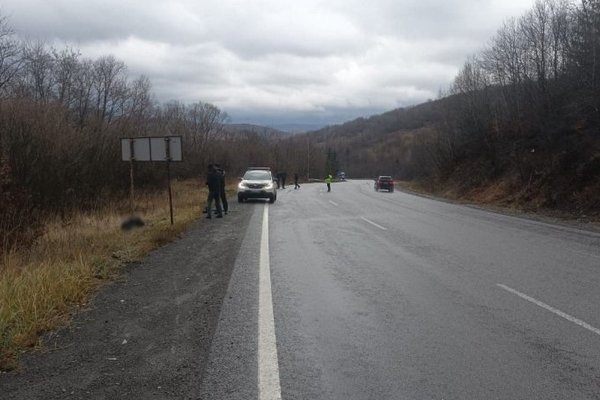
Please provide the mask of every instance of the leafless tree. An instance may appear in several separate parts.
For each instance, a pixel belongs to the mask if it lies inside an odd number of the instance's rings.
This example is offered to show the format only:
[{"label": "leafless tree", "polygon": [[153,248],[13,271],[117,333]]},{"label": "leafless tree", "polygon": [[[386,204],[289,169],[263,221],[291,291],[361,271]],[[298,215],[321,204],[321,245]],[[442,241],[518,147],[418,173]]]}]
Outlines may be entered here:
[{"label": "leafless tree", "polygon": [[23,93],[28,93],[36,100],[42,102],[47,102],[51,100],[52,96],[52,91],[54,84],[54,59],[44,42],[25,43],[23,53],[23,71],[21,79],[21,85]]},{"label": "leafless tree", "polygon": [[8,24],[8,18],[0,15],[0,96],[6,96],[7,94],[6,88],[11,83],[18,73],[22,64],[21,49],[20,43],[15,39],[13,30]]},{"label": "leafless tree", "polygon": [[105,56],[95,60],[93,64],[94,70],[94,87],[96,99],[96,110],[99,121],[106,122],[110,122],[119,108],[125,94],[125,83],[124,83],[126,68],[125,64],[121,61],[116,60],[114,56]]},{"label": "leafless tree", "polygon": [[54,62],[54,80],[56,88],[56,99],[70,109],[73,107],[74,95],[76,76],[78,72],[80,60],[80,52],[68,46],[61,50],[57,50],[53,49],[52,53]]}]

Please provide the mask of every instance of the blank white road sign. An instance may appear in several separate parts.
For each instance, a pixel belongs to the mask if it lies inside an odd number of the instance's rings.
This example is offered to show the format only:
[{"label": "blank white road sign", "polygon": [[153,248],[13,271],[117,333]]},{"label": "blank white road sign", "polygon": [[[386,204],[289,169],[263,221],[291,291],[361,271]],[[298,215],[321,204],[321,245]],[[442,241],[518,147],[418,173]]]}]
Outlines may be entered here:
[{"label": "blank white road sign", "polygon": [[[182,161],[182,143],[181,136],[167,136],[163,137],[148,137],[126,138],[121,138],[122,161],[130,161],[133,154],[133,161]],[[169,154],[167,154],[167,147],[169,150]]]}]

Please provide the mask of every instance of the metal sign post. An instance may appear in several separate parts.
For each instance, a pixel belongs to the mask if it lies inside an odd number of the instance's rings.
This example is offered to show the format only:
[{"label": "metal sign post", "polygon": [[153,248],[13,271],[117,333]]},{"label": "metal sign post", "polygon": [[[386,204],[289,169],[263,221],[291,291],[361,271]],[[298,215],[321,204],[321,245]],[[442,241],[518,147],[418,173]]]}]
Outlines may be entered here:
[{"label": "metal sign post", "polygon": [[170,168],[171,158],[170,153],[171,155],[170,148],[170,139],[169,137],[165,137],[167,158],[167,167],[168,189],[169,200],[170,214],[170,221],[172,226],[174,224],[173,209],[172,200],[171,179]]},{"label": "metal sign post", "polygon": [[167,168],[168,190],[170,217],[171,225],[174,224],[172,197],[171,176],[170,166],[171,162],[182,162],[182,136],[164,136],[162,137],[151,137],[121,138],[121,144],[122,160],[130,162],[130,210],[133,215],[134,209],[134,166],[135,162],[166,162]]},{"label": "metal sign post", "polygon": [[135,159],[133,151],[133,139],[130,139],[130,194],[130,214],[133,215],[134,213],[134,161]]}]

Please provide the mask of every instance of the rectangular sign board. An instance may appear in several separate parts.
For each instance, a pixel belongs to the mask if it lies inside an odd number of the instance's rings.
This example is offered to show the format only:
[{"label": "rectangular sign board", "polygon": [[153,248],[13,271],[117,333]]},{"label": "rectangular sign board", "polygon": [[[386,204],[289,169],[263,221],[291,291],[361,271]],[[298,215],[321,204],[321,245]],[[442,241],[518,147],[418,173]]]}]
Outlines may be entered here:
[{"label": "rectangular sign board", "polygon": [[168,161],[177,162],[182,161],[182,140],[181,136],[166,136],[164,137],[148,137],[122,138],[121,143],[122,161],[130,161],[133,156],[133,161]]}]

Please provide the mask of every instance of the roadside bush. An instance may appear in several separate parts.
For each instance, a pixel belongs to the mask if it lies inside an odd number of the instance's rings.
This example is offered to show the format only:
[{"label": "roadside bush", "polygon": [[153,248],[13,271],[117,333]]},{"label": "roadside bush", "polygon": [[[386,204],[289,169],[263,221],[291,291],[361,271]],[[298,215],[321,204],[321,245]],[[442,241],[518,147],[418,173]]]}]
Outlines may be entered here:
[{"label": "roadside bush", "polygon": [[0,254],[16,247],[28,247],[42,231],[41,227],[39,214],[34,209],[31,195],[25,190],[16,187],[10,177],[10,168],[4,160],[0,160],[0,203],[3,207],[0,207]]}]

